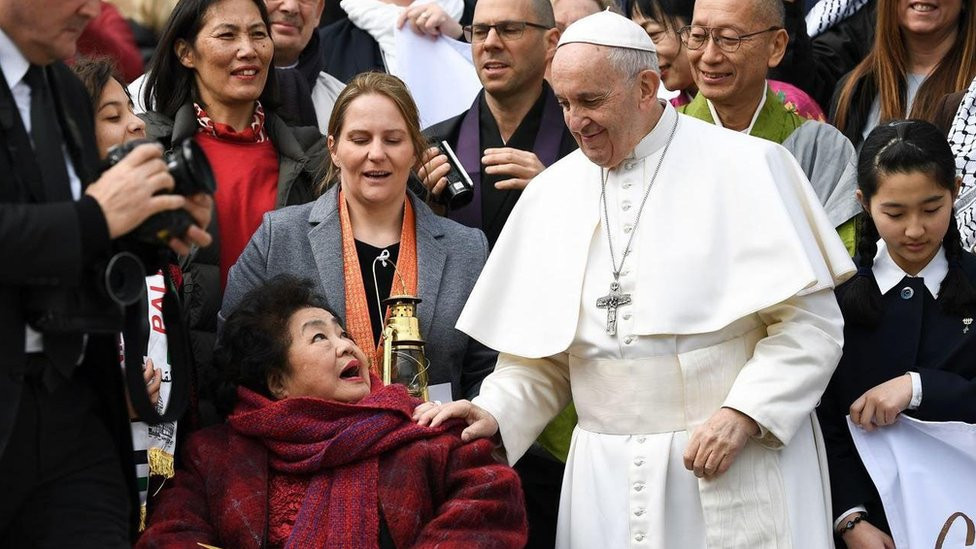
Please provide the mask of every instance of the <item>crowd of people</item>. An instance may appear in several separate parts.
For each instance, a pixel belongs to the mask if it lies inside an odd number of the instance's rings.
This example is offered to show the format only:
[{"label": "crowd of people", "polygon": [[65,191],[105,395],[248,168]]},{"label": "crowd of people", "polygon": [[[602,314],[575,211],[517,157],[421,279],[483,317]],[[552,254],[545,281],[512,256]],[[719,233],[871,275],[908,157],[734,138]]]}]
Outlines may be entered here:
[{"label": "crowd of people", "polygon": [[[895,548],[893,525],[851,433],[889,428],[901,417],[976,424],[976,193],[976,5],[963,0],[0,0],[0,249],[11,261],[0,272],[0,547],[173,547],[798,548]],[[402,32],[466,49],[481,89],[467,109],[446,120],[424,121],[414,90],[403,82]],[[389,296],[416,296],[417,325],[424,340],[429,401],[381,379]]]}]

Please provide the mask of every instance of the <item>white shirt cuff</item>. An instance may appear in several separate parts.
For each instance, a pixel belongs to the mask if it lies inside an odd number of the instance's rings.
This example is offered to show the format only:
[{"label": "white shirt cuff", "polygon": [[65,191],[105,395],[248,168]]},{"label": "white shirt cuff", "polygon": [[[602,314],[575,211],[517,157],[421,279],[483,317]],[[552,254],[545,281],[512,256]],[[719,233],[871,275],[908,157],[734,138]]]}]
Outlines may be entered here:
[{"label": "white shirt cuff", "polygon": [[910,410],[915,410],[920,406],[922,399],[922,385],[920,375],[918,372],[908,372],[911,378],[912,386],[912,397],[907,409]]},{"label": "white shirt cuff", "polygon": [[834,532],[836,532],[841,523],[844,518],[853,513],[861,512],[867,514],[867,510],[863,505],[859,505],[848,510],[841,514],[836,518],[834,522],[833,527]]}]

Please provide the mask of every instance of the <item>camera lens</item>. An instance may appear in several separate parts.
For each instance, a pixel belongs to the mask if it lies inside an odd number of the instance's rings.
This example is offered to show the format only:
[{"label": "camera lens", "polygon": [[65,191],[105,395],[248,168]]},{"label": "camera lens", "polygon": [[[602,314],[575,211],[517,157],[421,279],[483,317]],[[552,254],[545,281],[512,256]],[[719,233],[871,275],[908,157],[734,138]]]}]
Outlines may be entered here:
[{"label": "camera lens", "polygon": [[145,294],[145,270],[141,261],[133,254],[129,252],[119,252],[109,260],[104,273],[104,287],[108,296],[119,305],[128,306],[136,302]]},{"label": "camera lens", "polygon": [[172,156],[169,160],[169,170],[174,180],[174,194],[187,196],[199,193],[213,194],[216,190],[216,181],[210,165],[203,151],[193,139],[186,139],[178,147],[174,148]]}]

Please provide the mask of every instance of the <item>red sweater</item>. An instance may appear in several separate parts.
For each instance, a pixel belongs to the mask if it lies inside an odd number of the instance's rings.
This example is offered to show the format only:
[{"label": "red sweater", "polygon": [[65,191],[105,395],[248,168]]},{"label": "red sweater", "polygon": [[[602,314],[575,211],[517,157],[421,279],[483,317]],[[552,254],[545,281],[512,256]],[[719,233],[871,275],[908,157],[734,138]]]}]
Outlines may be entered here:
[{"label": "red sweater", "polygon": [[263,214],[274,209],[276,203],[279,169],[278,153],[269,139],[259,143],[224,140],[204,131],[196,134],[196,141],[203,149],[212,167],[217,183],[215,198],[216,214],[219,233],[221,288],[225,287],[229,269],[237,260],[261,222]]},{"label": "red sweater", "polygon": [[[527,528],[525,511],[518,477],[511,468],[494,462],[491,443],[483,439],[467,444],[461,443],[458,430],[413,443],[380,457],[378,499],[395,546],[419,549],[517,549],[525,545]],[[199,543],[245,549],[262,547],[266,525],[275,541],[290,531],[289,508],[304,479],[291,476],[291,484],[269,469],[268,451],[260,441],[239,434],[226,424],[199,430],[188,439],[184,452],[184,466],[160,493],[156,509],[150,515],[147,528],[138,540],[137,549],[176,548],[199,549]],[[274,510],[268,509],[271,503],[282,506]],[[357,510],[351,510],[353,521]]]}]

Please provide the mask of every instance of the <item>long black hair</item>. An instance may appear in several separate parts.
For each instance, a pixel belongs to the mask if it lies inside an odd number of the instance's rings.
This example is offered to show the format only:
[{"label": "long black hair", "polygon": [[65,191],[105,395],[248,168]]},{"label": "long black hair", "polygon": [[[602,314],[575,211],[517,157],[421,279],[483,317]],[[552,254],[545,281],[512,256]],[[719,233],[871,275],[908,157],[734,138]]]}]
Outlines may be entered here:
[{"label": "long black hair", "polygon": [[[877,191],[883,176],[895,173],[924,173],[941,187],[954,193],[956,189],[955,159],[945,136],[932,124],[919,120],[899,120],[876,127],[865,140],[858,158],[858,187],[867,205]],[[846,321],[872,326],[877,324],[883,313],[882,295],[872,270],[877,250],[878,230],[868,211],[860,219],[857,247],[857,276],[849,283],[840,303]],[[954,315],[967,316],[976,309],[976,293],[962,268],[963,249],[954,212],[950,212],[950,223],[942,242],[949,265],[948,271],[940,286],[938,301],[944,312]]]},{"label": "long black hair", "polygon": [[[180,108],[191,100],[199,102],[194,71],[182,65],[175,50],[176,45],[181,39],[193,46],[202,27],[208,10],[221,0],[180,0],[176,5],[162,33],[146,74],[146,81],[143,93],[143,100],[147,110],[161,113],[172,119]],[[266,83],[259,99],[266,110],[278,107],[278,93],[276,76],[272,66],[269,67]],[[271,23],[264,0],[251,0],[257,8],[270,36]]]},{"label": "long black hair", "polygon": [[691,24],[695,4],[695,0],[634,0],[631,5],[630,19],[640,16],[653,20],[670,31],[676,34],[682,26]]}]

